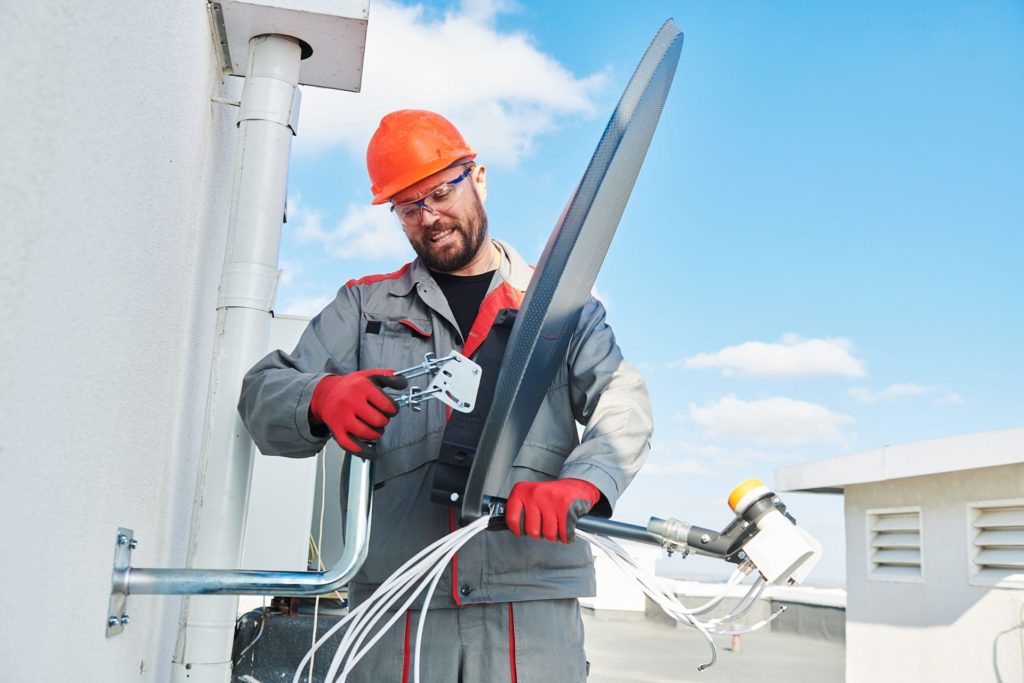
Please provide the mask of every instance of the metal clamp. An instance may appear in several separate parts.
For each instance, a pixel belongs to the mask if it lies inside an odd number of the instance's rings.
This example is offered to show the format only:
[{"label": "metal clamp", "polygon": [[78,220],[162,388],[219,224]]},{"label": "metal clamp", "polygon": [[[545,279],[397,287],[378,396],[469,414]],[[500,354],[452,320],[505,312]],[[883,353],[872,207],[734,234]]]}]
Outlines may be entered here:
[{"label": "metal clamp", "polygon": [[481,369],[478,364],[454,350],[446,357],[436,358],[433,353],[425,354],[423,363],[394,373],[409,379],[430,374],[431,380],[426,388],[410,387],[408,392],[392,398],[399,407],[409,407],[417,411],[422,410],[421,403],[431,398],[435,398],[458,412],[469,413],[474,408],[481,377]]},{"label": "metal clamp", "polygon": [[128,594],[126,587],[126,579],[131,566],[131,551],[137,547],[137,541],[134,537],[132,529],[119,527],[115,542],[115,550],[112,579],[112,588],[108,604],[106,627],[106,636],[110,637],[121,633],[129,622],[129,616],[126,612],[126,606]]},{"label": "metal clamp", "polygon": [[264,120],[292,128],[293,135],[297,133],[297,122],[301,100],[301,92],[298,87],[283,80],[266,76],[256,76],[250,75],[246,77],[238,118],[239,123],[245,120]]}]

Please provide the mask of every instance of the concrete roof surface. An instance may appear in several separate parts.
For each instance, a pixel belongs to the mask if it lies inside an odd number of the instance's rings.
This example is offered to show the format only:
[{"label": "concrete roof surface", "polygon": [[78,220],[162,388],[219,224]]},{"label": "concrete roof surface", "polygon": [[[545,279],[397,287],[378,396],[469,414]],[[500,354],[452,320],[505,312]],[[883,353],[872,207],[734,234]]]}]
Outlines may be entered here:
[{"label": "concrete roof surface", "polygon": [[698,672],[697,666],[707,661],[710,651],[702,636],[691,628],[668,626],[648,620],[607,619],[585,612],[586,648],[591,667],[588,683],[705,683],[747,681],[799,683],[804,681],[818,683],[840,682],[844,680],[845,644],[838,642],[773,632],[769,629],[741,636],[741,649],[737,652],[728,651],[729,637],[720,637],[715,640],[719,646],[718,663],[706,671]]}]

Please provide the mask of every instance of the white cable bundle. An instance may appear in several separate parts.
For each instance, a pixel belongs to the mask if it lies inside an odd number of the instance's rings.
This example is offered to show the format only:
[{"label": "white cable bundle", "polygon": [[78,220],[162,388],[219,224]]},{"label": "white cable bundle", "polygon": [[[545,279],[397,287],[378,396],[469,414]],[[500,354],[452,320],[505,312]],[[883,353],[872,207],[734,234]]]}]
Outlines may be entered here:
[{"label": "white cable bundle", "polygon": [[[419,683],[419,670],[422,636],[430,601],[442,573],[459,549],[486,528],[489,518],[483,517],[426,547],[399,568],[363,603],[354,609],[317,640],[301,661],[292,682],[298,683],[303,669],[320,646],[346,624],[350,625],[332,659],[325,683],[343,683],[355,666],[403,614],[424,590],[429,587],[417,629],[414,660],[414,682]],[[765,587],[765,579],[759,575],[747,593],[726,616],[704,620],[696,616],[713,610],[747,574],[752,566],[738,568],[720,593],[703,604],[693,608],[686,608],[671,591],[667,590],[659,579],[643,570],[618,543],[608,537],[577,530],[577,535],[599,549],[670,617],[699,631],[711,646],[711,660],[697,668],[703,670],[717,662],[717,650],[711,634],[734,635],[755,631],[773,621],[786,607],[781,608],[766,618],[745,629],[726,629],[721,626],[744,615],[754,604]],[[405,601],[383,625],[370,634],[392,606],[411,590]]]},{"label": "white cable bundle", "polygon": [[[419,683],[419,668],[421,644],[427,609],[441,575],[457,551],[471,539],[486,528],[489,518],[483,517],[426,547],[399,568],[363,603],[353,610],[319,638],[297,667],[292,683],[298,683],[303,669],[316,650],[344,625],[351,623],[334,655],[324,683],[344,682],[355,666],[429,585],[417,630],[415,652],[414,680]],[[387,613],[388,609],[402,598],[411,588],[415,588],[405,601],[384,624],[373,633],[368,642],[364,644],[371,631]]]},{"label": "white cable bundle", "polygon": [[742,565],[736,569],[722,591],[703,604],[693,608],[686,608],[670,590],[666,590],[661,581],[641,568],[618,543],[608,537],[577,530],[577,535],[599,549],[629,578],[668,615],[677,621],[696,629],[704,636],[711,649],[711,660],[697,667],[701,672],[717,662],[717,649],[711,635],[737,635],[757,630],[770,623],[785,610],[784,606],[763,620],[743,629],[725,629],[722,625],[740,618],[752,608],[765,586],[765,579],[759,575],[746,594],[729,613],[721,617],[705,620],[696,617],[712,610],[741,582],[754,566]]}]

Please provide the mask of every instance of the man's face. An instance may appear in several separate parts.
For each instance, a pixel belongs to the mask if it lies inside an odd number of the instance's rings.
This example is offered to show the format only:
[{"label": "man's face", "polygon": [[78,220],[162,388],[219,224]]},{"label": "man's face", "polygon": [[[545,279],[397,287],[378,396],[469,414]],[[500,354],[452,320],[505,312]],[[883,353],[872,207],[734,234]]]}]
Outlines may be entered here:
[{"label": "man's face", "polygon": [[[450,273],[466,267],[478,254],[487,241],[488,229],[487,219],[482,200],[486,195],[483,167],[476,167],[467,177],[455,186],[459,191],[458,199],[449,206],[432,211],[421,210],[419,224],[402,226],[414,250],[429,269],[439,272]],[[428,197],[426,204],[432,205],[429,196],[437,186],[455,180],[466,170],[466,166],[457,166],[435,174],[397,194],[393,200],[395,205]]]}]

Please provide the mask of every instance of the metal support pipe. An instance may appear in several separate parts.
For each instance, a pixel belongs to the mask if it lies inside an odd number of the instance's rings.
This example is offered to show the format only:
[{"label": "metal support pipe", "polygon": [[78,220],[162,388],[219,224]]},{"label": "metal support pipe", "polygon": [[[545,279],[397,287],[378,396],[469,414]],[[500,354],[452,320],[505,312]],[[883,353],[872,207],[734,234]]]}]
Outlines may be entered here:
[{"label": "metal support pipe", "polygon": [[[240,564],[253,445],[235,410],[244,373],[265,353],[277,277],[277,261],[285,202],[288,164],[297,111],[301,50],[299,40],[287,36],[265,35],[250,39],[248,66],[239,114],[235,169],[228,230],[228,242],[218,301],[217,327],[204,434],[193,510],[188,565],[192,567],[236,569]],[[237,596],[184,599],[172,667],[172,681],[227,683],[230,676],[232,643],[237,607]]]},{"label": "metal support pipe", "polygon": [[639,542],[660,547],[664,547],[665,539],[649,531],[643,526],[625,523],[597,517],[585,516],[577,520],[576,527],[580,530],[626,540]]},{"label": "metal support pipe", "polygon": [[362,565],[368,549],[372,470],[370,463],[360,458],[352,458],[348,484],[348,499],[345,517],[344,547],[342,555],[335,566],[324,572],[142,568],[130,568],[114,576],[114,590],[122,589],[125,594],[238,595],[312,596],[331,592],[346,584]]}]

